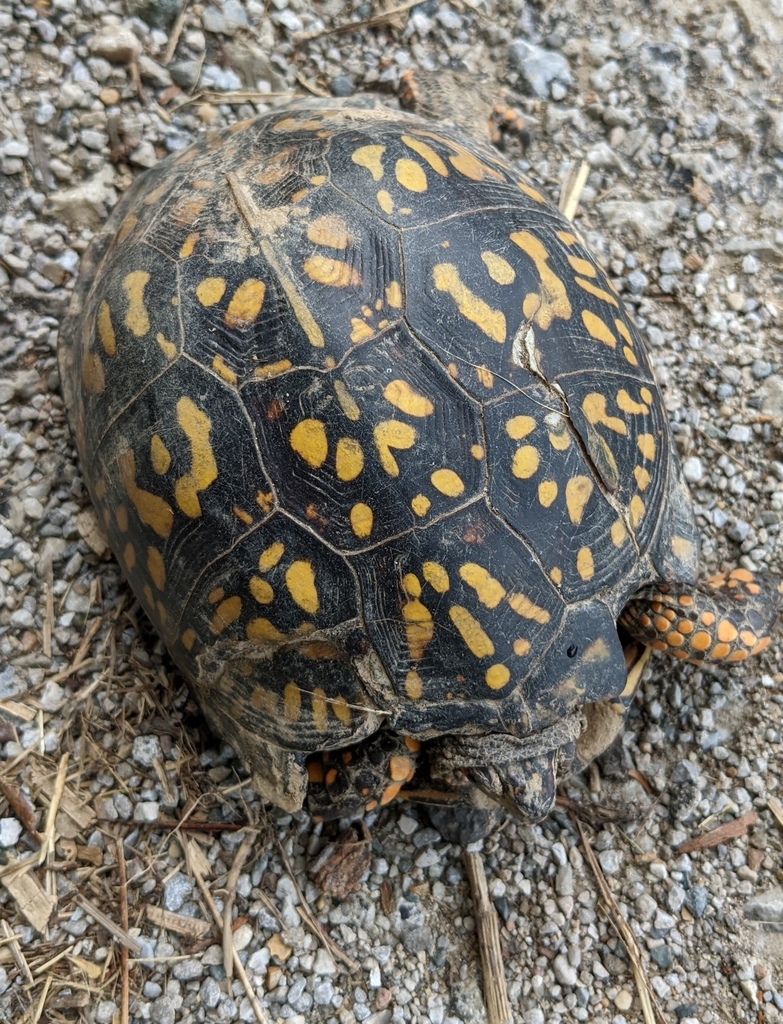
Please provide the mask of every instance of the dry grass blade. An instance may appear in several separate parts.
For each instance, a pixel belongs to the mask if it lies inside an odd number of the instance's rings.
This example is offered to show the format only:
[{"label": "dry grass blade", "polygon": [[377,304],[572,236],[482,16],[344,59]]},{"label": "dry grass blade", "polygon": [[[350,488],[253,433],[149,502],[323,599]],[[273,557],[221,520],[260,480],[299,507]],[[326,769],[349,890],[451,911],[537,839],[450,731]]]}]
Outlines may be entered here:
[{"label": "dry grass blade", "polygon": [[211,927],[208,922],[178,914],[153,905],[147,904],[146,909],[146,918],[155,925],[194,941],[202,938],[209,932]]},{"label": "dry grass blade", "polygon": [[[123,845],[121,839],[116,839],[115,843],[119,881],[120,923],[122,928],[127,932],[129,927],[129,921],[127,897],[127,876]],[[129,983],[128,950],[124,945],[120,950],[121,992],[121,1002],[120,1007],[122,1024],[128,1024],[129,1018]]]},{"label": "dry grass blade", "polygon": [[83,895],[78,894],[75,899],[77,904],[98,923],[108,930],[123,946],[136,955],[142,953],[142,946],[122,928]]},{"label": "dry grass blade", "polygon": [[776,797],[769,797],[768,799],[767,806],[781,828],[783,828],[783,805]]},{"label": "dry grass blade", "polygon": [[226,976],[229,981],[233,978],[233,948],[232,912],[236,893],[236,888],[241,871],[251,851],[256,836],[248,832],[244,837],[236,852],[232,865],[227,877],[223,916],[223,964]]},{"label": "dry grass blade", "polygon": [[470,883],[484,980],[484,994],[489,1024],[511,1024],[513,1018],[507,990],[499,932],[497,912],[489,896],[483,862],[479,853],[466,853],[464,857]]},{"label": "dry grass blade", "polygon": [[[234,970],[243,986],[256,1018],[258,1024],[270,1024],[258,1000],[236,950],[232,942],[232,954]],[[193,875],[212,916],[218,928],[222,930],[222,917],[207,886],[198,868],[194,864],[191,868]]]},{"label": "dry grass blade", "polygon": [[346,22],[329,29],[324,29],[317,32],[302,34],[295,41],[295,45],[298,46],[315,39],[321,38],[325,36],[343,34],[367,28],[377,27],[394,22],[397,17],[419,4],[422,0],[408,0],[406,2],[358,21],[352,22]]},{"label": "dry grass blade", "polygon": [[54,851],[55,839],[55,829],[56,817],[64,791],[67,772],[67,767],[70,755],[67,751],[62,755],[59,765],[53,793],[47,816],[46,825],[41,846],[38,855],[38,864],[43,864],[49,853]]},{"label": "dry grass blade", "polygon": [[295,888],[299,902],[299,910],[300,914],[308,926],[319,939],[330,953],[334,959],[338,959],[346,965],[350,971],[358,971],[360,965],[350,958],[325,930],[309,906],[299,885],[293,868],[281,842],[278,839],[277,843],[282,860]]},{"label": "dry grass blade", "polygon": [[757,816],[755,812],[751,811],[744,814],[734,820],[719,826],[702,835],[685,841],[677,849],[678,854],[688,853],[713,847],[730,839],[737,838],[746,834],[751,827],[756,824]]},{"label": "dry grass blade", "polygon": [[582,193],[588,177],[590,169],[589,165],[586,161],[582,160],[578,168],[572,166],[563,188],[558,205],[559,209],[568,220],[572,221],[576,213]]},{"label": "dry grass blade", "polygon": [[633,975],[642,1008],[645,1024],[667,1024],[651,988],[642,959],[638,943],[629,925],[622,915],[601,868],[585,835],[577,815],[571,814],[571,818],[578,831],[584,852],[600,889],[610,922],[622,941],[631,962]]},{"label": "dry grass blade", "polygon": [[184,26],[188,10],[189,0],[185,0],[174,24],[172,28],[166,50],[162,59],[162,66],[167,67],[174,55]]},{"label": "dry grass blade", "polygon": [[5,939],[8,941],[14,961],[22,976],[28,985],[34,984],[34,979],[26,960],[22,952],[18,937],[12,930],[7,922],[4,918],[0,923]]}]

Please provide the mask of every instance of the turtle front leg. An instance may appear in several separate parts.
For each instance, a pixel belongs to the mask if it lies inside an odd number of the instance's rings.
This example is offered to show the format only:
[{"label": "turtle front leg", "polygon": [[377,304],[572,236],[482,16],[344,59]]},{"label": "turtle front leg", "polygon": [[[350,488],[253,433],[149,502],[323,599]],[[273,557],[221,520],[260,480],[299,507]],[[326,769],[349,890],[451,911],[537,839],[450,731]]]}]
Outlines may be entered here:
[{"label": "turtle front leg", "polygon": [[324,751],[309,757],[307,764],[308,783],[307,806],[314,818],[321,820],[358,817],[394,799],[404,784],[412,779],[415,772],[420,744],[416,739],[381,730],[356,746],[338,751]]},{"label": "turtle front leg", "polygon": [[666,651],[675,657],[696,664],[736,663],[763,651],[771,641],[771,631],[783,602],[783,581],[766,574],[756,574],[744,569],[737,569],[704,580],[695,586],[676,583],[662,583],[644,588],[632,597],[621,613],[619,622],[632,638],[657,650]]}]

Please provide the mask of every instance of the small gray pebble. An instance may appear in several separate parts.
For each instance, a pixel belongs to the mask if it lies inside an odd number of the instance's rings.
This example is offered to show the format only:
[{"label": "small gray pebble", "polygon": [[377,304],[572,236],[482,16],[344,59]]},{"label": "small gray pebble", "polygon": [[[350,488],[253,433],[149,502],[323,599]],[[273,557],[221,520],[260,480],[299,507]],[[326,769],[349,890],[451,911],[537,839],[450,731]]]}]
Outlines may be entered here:
[{"label": "small gray pebble", "polygon": [[708,905],[709,899],[709,892],[704,886],[693,886],[686,892],[685,905],[690,912],[697,918],[702,918]]},{"label": "small gray pebble", "polygon": [[739,443],[746,444],[752,439],[752,430],[750,426],[742,424],[733,424],[729,429],[727,433],[729,440]]},{"label": "small gray pebble", "polygon": [[683,263],[678,250],[668,249],[663,251],[659,259],[659,268],[662,274],[672,274],[677,273],[683,270]]},{"label": "small gray pebble", "polygon": [[702,234],[707,234],[713,227],[715,220],[712,214],[706,211],[702,211],[695,217],[695,223],[697,231]]},{"label": "small gray pebble", "polygon": [[338,75],[330,82],[330,90],[333,96],[338,97],[349,97],[353,95],[355,91],[354,83],[346,76],[342,75]]},{"label": "small gray pebble", "polygon": [[199,992],[200,998],[204,1006],[208,1009],[216,1008],[222,997],[222,992],[220,986],[216,980],[211,977],[207,977],[202,984]]},{"label": "small gray pebble", "polygon": [[683,474],[687,483],[698,483],[704,478],[704,468],[701,459],[695,456],[690,456],[683,461],[682,466]]},{"label": "small gray pebble", "polygon": [[650,950],[650,957],[661,969],[666,970],[672,965],[674,958],[672,950],[667,945],[659,945]]},{"label": "small gray pebble", "polygon": [[742,520],[738,520],[731,524],[726,532],[731,539],[740,543],[744,542],[747,538],[750,530],[750,524]]},{"label": "small gray pebble", "polygon": [[164,887],[164,906],[166,910],[175,912],[180,909],[193,890],[193,883],[183,872],[178,872],[171,877]]}]

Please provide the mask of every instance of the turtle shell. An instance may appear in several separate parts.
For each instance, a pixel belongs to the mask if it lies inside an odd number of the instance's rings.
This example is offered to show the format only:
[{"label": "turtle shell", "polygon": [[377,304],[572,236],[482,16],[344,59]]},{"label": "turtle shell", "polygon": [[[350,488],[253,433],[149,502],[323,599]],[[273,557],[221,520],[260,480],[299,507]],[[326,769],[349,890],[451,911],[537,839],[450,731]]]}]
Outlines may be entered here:
[{"label": "turtle shell", "polygon": [[493,150],[444,125],[392,111],[288,108],[216,133],[154,167],[127,191],[87,254],[61,339],[61,376],[87,486],[123,572],[217,730],[251,765],[261,789],[284,806],[301,804],[302,780],[280,782],[280,764],[300,770],[307,751],[340,749],[384,728],[424,740],[447,733],[536,733],[581,705],[622,696],[627,676],[615,621],[630,595],[653,580],[694,579],[697,567],[695,527],[659,392],[642,342],[615,289],[575,231],[532,182]]}]

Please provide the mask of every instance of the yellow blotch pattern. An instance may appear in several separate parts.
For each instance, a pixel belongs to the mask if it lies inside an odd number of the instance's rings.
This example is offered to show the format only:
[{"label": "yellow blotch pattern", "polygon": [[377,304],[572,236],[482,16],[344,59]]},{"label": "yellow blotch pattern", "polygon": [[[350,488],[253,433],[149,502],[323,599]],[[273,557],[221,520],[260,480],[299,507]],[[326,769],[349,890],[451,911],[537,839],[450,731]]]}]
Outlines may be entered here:
[{"label": "yellow blotch pattern", "polygon": [[519,479],[528,479],[533,476],[538,469],[539,465],[539,455],[537,449],[531,445],[527,445],[518,449],[515,453],[513,457],[511,469],[514,476]]},{"label": "yellow blotch pattern", "polygon": [[467,288],[461,280],[456,266],[447,262],[433,266],[433,281],[436,289],[450,295],[455,302],[461,315],[474,324],[488,337],[500,344],[506,341],[506,318],[502,312],[494,309]]},{"label": "yellow blotch pattern", "polygon": [[336,214],[327,214],[317,218],[308,224],[307,231],[307,237],[311,242],[328,246],[332,248],[345,249],[353,242],[353,235],[346,221],[340,216]]},{"label": "yellow blotch pattern", "polygon": [[636,529],[645,512],[645,506],[643,501],[638,495],[634,495],[629,504],[629,512],[631,525],[633,529]]},{"label": "yellow blotch pattern", "polygon": [[226,627],[238,619],[241,613],[241,599],[237,596],[233,596],[223,600],[216,608],[210,626],[211,632],[216,635],[221,633]]},{"label": "yellow blotch pattern", "polygon": [[176,481],[175,488],[175,499],[182,512],[190,518],[197,518],[202,514],[197,492],[205,490],[217,479],[217,467],[209,437],[212,424],[208,416],[196,406],[190,398],[183,397],[178,400],[176,408],[178,423],[189,440],[191,451],[191,470]]},{"label": "yellow blotch pattern", "polygon": [[303,610],[309,614],[316,614],[319,608],[319,600],[315,582],[315,577],[311,562],[306,560],[297,560],[292,563],[285,572],[285,579],[287,588],[294,602]]},{"label": "yellow blotch pattern", "polygon": [[426,191],[428,186],[426,175],[422,167],[416,161],[406,158],[401,158],[396,161],[395,168],[395,175],[396,179],[401,186],[407,190],[417,193],[421,193]]},{"label": "yellow blotch pattern", "polygon": [[168,536],[173,524],[173,511],[165,500],[149,492],[138,487],[136,483],[136,468],[135,457],[131,449],[127,449],[117,458],[122,484],[137,513],[144,524],[151,527],[159,536],[164,538]]},{"label": "yellow blotch pattern", "polygon": [[299,720],[301,713],[301,693],[300,689],[295,682],[291,681],[284,686],[283,695],[283,706],[285,718],[290,722],[295,722]]},{"label": "yellow blotch pattern", "polygon": [[126,532],[129,524],[127,508],[123,505],[121,505],[116,508],[115,513],[116,522],[118,527],[121,532]]},{"label": "yellow blotch pattern", "polygon": [[411,505],[412,509],[417,516],[422,517],[427,514],[431,506],[431,502],[424,494],[417,494],[411,501]]},{"label": "yellow blotch pattern", "polygon": [[386,400],[401,411],[413,417],[423,417],[431,415],[434,411],[434,406],[431,400],[415,391],[410,384],[403,380],[397,379],[386,385],[383,393]]},{"label": "yellow blotch pattern", "polygon": [[187,236],[180,249],[179,254],[180,258],[185,259],[192,255],[200,236],[198,232],[190,232]]},{"label": "yellow blotch pattern", "polygon": [[645,459],[650,461],[654,460],[656,452],[656,445],[655,438],[650,434],[647,433],[638,435],[637,442],[639,450]]},{"label": "yellow blotch pattern", "polygon": [[368,170],[372,176],[373,180],[378,181],[382,179],[384,173],[382,163],[382,158],[387,148],[383,145],[368,145],[359,148],[353,152],[351,158],[353,163]]},{"label": "yellow blotch pattern", "polygon": [[625,389],[621,389],[617,392],[616,401],[619,409],[624,412],[629,414],[636,415],[646,414],[650,411],[647,405],[634,401]]},{"label": "yellow blotch pattern", "polygon": [[162,333],[158,332],[156,335],[156,341],[168,360],[173,360],[178,352],[175,344],[167,340]]},{"label": "yellow blotch pattern", "polygon": [[303,269],[305,273],[311,280],[327,286],[341,288],[360,285],[362,281],[358,271],[345,262],[320,255],[314,255],[304,260]]},{"label": "yellow blotch pattern", "polygon": [[528,416],[521,415],[513,417],[506,422],[505,428],[508,436],[514,440],[519,440],[523,439],[527,436],[535,429],[536,423],[535,419]]},{"label": "yellow blotch pattern", "polygon": [[607,324],[598,316],[589,310],[583,310],[581,315],[584,325],[588,332],[594,339],[599,341],[613,349],[616,348],[617,340]]},{"label": "yellow blotch pattern", "polygon": [[490,251],[482,251],[481,258],[487,269],[490,278],[500,285],[508,285],[514,282],[516,275],[514,268],[503,258],[497,254]]},{"label": "yellow blotch pattern", "polygon": [[371,535],[373,524],[373,511],[366,503],[355,503],[350,510],[350,520],[352,531],[357,538],[363,539],[367,538]]},{"label": "yellow blotch pattern", "polygon": [[215,277],[203,279],[197,286],[195,291],[197,299],[202,306],[206,308],[210,307],[218,303],[222,298],[226,289],[226,283],[223,278]]},{"label": "yellow blotch pattern", "polygon": [[153,469],[158,475],[162,475],[166,473],[170,467],[171,461],[171,456],[165,444],[158,434],[154,434],[151,439],[150,444],[150,457]]},{"label": "yellow blotch pattern", "polygon": [[376,199],[382,211],[388,215],[390,215],[394,210],[394,201],[388,190],[382,189],[376,193]]},{"label": "yellow blotch pattern", "polygon": [[415,670],[409,670],[406,675],[404,685],[406,694],[410,699],[415,700],[420,698],[423,690],[423,685],[421,677]]},{"label": "yellow blotch pattern", "polygon": [[276,629],[270,621],[266,618],[258,617],[249,621],[246,627],[246,635],[248,640],[253,643],[261,646],[279,643],[286,639],[286,635]]},{"label": "yellow blotch pattern", "polygon": [[405,625],[406,639],[411,659],[420,660],[423,656],[427,645],[431,640],[434,633],[434,625],[431,613],[419,599],[421,588],[417,578],[412,574],[407,574],[403,581],[403,587],[409,599],[402,607],[401,611]]},{"label": "yellow blotch pattern", "polygon": [[597,286],[590,281],[576,276],[574,280],[576,284],[588,293],[617,308],[618,303],[613,295]]},{"label": "yellow blotch pattern", "polygon": [[237,287],[230,301],[224,317],[224,322],[229,328],[244,329],[252,325],[257,318],[262,308],[266,289],[265,283],[255,278],[248,278]]},{"label": "yellow blotch pattern", "polygon": [[128,301],[128,307],[125,318],[125,323],[129,330],[137,337],[143,337],[150,329],[149,315],[144,302],[144,290],[151,277],[146,271],[135,271],[127,274],[123,281],[123,285]]},{"label": "yellow blotch pattern", "polygon": [[402,304],[402,293],[400,285],[398,281],[392,281],[385,287],[385,296],[387,304],[393,308],[401,308]]},{"label": "yellow blotch pattern", "polygon": [[422,573],[424,578],[437,593],[444,593],[448,590],[450,585],[448,575],[446,571],[440,564],[426,560],[422,565]]},{"label": "yellow blotch pattern", "polygon": [[625,422],[620,418],[612,416],[607,413],[605,396],[600,393],[588,393],[582,401],[582,409],[588,421],[592,425],[601,424],[620,435],[627,436],[627,428]]},{"label": "yellow blotch pattern", "polygon": [[494,654],[495,648],[493,643],[480,624],[466,608],[455,604],[449,610],[449,616],[464,642],[474,656],[480,659]]},{"label": "yellow blotch pattern", "polygon": [[462,565],[459,570],[459,574],[463,581],[475,591],[480,602],[486,607],[494,609],[506,595],[506,590],[498,580],[491,576],[487,569],[475,563],[468,563]]},{"label": "yellow blotch pattern", "polygon": [[575,272],[581,274],[586,277],[596,277],[596,268],[588,261],[579,257],[568,255],[567,259],[570,265]]},{"label": "yellow blotch pattern", "polygon": [[284,554],[285,548],[284,544],[280,542],[274,542],[265,549],[259,557],[258,564],[259,571],[263,573],[267,572],[278,564]]},{"label": "yellow blotch pattern", "polygon": [[151,545],[148,549],[147,567],[149,574],[158,590],[164,590],[166,575],[164,561],[161,552],[156,548]]},{"label": "yellow blotch pattern", "polygon": [[543,625],[547,624],[550,620],[550,614],[546,609],[542,608],[525,595],[520,593],[510,593],[507,598],[507,602],[513,611],[521,617],[529,619]]},{"label": "yellow blotch pattern", "polygon": [[431,482],[436,489],[445,496],[450,497],[457,497],[463,493],[465,489],[464,483],[457,473],[449,469],[440,469],[433,472],[430,477]]},{"label": "yellow blotch pattern", "polygon": [[391,452],[391,448],[404,450],[411,448],[414,444],[417,436],[415,428],[403,422],[395,420],[381,421],[374,429],[373,435],[383,470],[390,476],[395,477],[399,476],[399,465]]},{"label": "yellow blotch pattern", "polygon": [[237,375],[227,364],[222,356],[218,354],[213,358],[212,365],[213,370],[224,380],[230,384],[235,384],[237,380]]},{"label": "yellow blotch pattern", "polygon": [[577,554],[576,567],[578,575],[585,581],[591,579],[594,574],[594,562],[592,552],[589,547],[582,547]]},{"label": "yellow blotch pattern", "polygon": [[618,519],[613,524],[610,530],[610,536],[614,546],[618,547],[623,543],[627,536],[627,530],[624,523]]},{"label": "yellow blotch pattern", "polygon": [[97,324],[98,334],[103,348],[107,356],[113,357],[116,353],[116,338],[114,329],[111,318],[111,313],[108,303],[103,299],[100,304],[97,320]]},{"label": "yellow blotch pattern", "polygon": [[442,159],[431,146],[422,140],[409,135],[402,135],[401,140],[407,147],[416,153],[438,174],[443,177],[447,177],[449,173],[447,166]]},{"label": "yellow blotch pattern", "polygon": [[336,380],[333,386],[338,402],[343,413],[350,421],[357,421],[360,417],[360,410],[358,405],[348,390],[344,382],[340,380]]},{"label": "yellow blotch pattern", "polygon": [[129,541],[124,548],[123,557],[123,561],[127,571],[130,571],[134,568],[136,560],[136,555],[135,550],[132,544]]},{"label": "yellow blotch pattern", "polygon": [[529,293],[523,304],[523,311],[526,316],[531,316],[536,324],[544,330],[548,329],[555,318],[569,320],[572,314],[572,309],[564,282],[548,266],[548,254],[545,246],[531,233],[524,231],[510,233],[510,239],[533,261],[540,280],[540,293]]},{"label": "yellow blotch pattern", "polygon": [[364,466],[364,455],[359,442],[352,438],[344,437],[338,440],[335,455],[335,469],[338,479],[345,482],[353,480],[361,474]]},{"label": "yellow blotch pattern", "polygon": [[594,483],[588,476],[578,475],[569,479],[566,485],[565,492],[566,507],[572,524],[577,525],[581,522],[585,507],[588,502],[594,488]]},{"label": "yellow blotch pattern", "polygon": [[81,372],[83,385],[87,391],[92,394],[101,394],[105,387],[105,376],[102,363],[100,357],[95,353],[89,352],[84,355]]},{"label": "yellow blotch pattern", "polygon": [[258,604],[265,605],[272,603],[274,599],[274,591],[270,584],[259,577],[254,576],[249,579],[249,589],[254,599]]},{"label": "yellow blotch pattern", "polygon": [[485,680],[487,685],[490,689],[497,690],[502,688],[510,681],[510,671],[504,664],[494,664],[485,672]]},{"label": "yellow blotch pattern", "polygon": [[515,654],[516,655],[521,657],[529,653],[531,646],[530,642],[523,638],[518,638],[514,640],[512,647]]},{"label": "yellow blotch pattern", "polygon": [[328,443],[324,424],[320,421],[312,419],[305,419],[298,422],[289,435],[289,443],[292,449],[309,465],[315,469],[320,468],[326,460],[328,453]]},{"label": "yellow blotch pattern", "polygon": [[538,499],[543,508],[549,508],[556,499],[558,491],[558,486],[556,482],[552,480],[545,480],[539,484],[538,491]]},{"label": "yellow blotch pattern", "polygon": [[634,469],[634,477],[640,490],[643,491],[649,486],[651,479],[650,473],[645,468],[637,465]]},{"label": "yellow blotch pattern", "polygon": [[327,703],[325,691],[320,686],[313,689],[311,696],[311,703],[313,723],[317,731],[322,732],[326,731],[327,727]]}]

